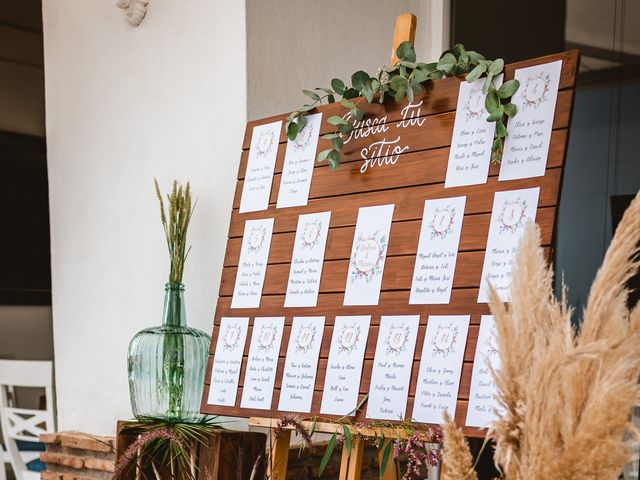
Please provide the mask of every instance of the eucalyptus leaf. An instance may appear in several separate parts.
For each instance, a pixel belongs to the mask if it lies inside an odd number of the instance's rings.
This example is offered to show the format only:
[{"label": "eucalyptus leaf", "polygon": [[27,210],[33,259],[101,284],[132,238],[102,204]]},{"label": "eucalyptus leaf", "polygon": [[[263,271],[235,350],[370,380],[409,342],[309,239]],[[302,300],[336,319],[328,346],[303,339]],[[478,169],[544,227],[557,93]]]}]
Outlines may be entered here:
[{"label": "eucalyptus leaf", "polygon": [[356,72],[352,76],[352,84],[354,89],[361,91],[368,83],[371,77],[365,72],[361,70]]},{"label": "eucalyptus leaf", "polygon": [[451,53],[445,53],[440,60],[437,65],[437,69],[447,73],[451,73],[457,64],[457,60],[455,56]]},{"label": "eucalyptus leaf", "polygon": [[411,42],[406,41],[397,46],[396,53],[397,59],[408,62],[416,62],[416,55],[414,47]]},{"label": "eucalyptus leaf", "polygon": [[488,122],[495,122],[499,120],[503,117],[504,113],[504,107],[500,104],[497,109],[492,112],[487,119]]},{"label": "eucalyptus leaf", "polygon": [[483,92],[486,96],[487,95],[490,89],[495,89],[493,85],[493,76],[494,75],[489,72],[487,72],[487,77],[486,75],[485,81],[483,85]]},{"label": "eucalyptus leaf", "polygon": [[331,169],[334,170],[337,168],[340,163],[340,157],[339,152],[335,150],[331,150],[329,153],[328,158],[328,162]]},{"label": "eucalyptus leaf", "polygon": [[326,140],[332,140],[335,138],[341,137],[342,136],[338,133],[327,133],[329,134],[324,134],[320,137]]},{"label": "eucalyptus leaf", "polygon": [[315,101],[319,101],[320,100],[320,96],[315,92],[308,90],[303,90],[303,93],[310,98]]},{"label": "eucalyptus leaf", "polygon": [[334,91],[339,94],[343,94],[345,89],[345,85],[343,81],[337,78],[335,78],[331,80],[331,85]]},{"label": "eucalyptus leaf", "polygon": [[493,89],[488,92],[485,101],[485,106],[488,112],[491,113],[495,112],[499,108],[500,104],[496,91]]},{"label": "eucalyptus leaf", "polygon": [[502,72],[504,68],[504,60],[500,58],[499,58],[495,60],[491,63],[491,65],[488,71],[493,75],[491,76],[495,76]]},{"label": "eucalyptus leaf", "polygon": [[332,150],[333,149],[328,149],[320,152],[319,153],[317,156],[317,161],[320,162],[321,162],[327,159],[329,155],[329,154]]},{"label": "eucalyptus leaf", "polygon": [[300,130],[301,130],[305,127],[307,122],[306,118],[307,117],[303,115],[299,115],[296,120],[296,122],[298,125]]},{"label": "eucalyptus leaf", "polygon": [[476,63],[477,63],[481,60],[485,60],[485,57],[477,52],[473,51],[467,51],[468,54],[471,62]]},{"label": "eucalyptus leaf", "polygon": [[344,91],[343,96],[345,98],[350,99],[358,97],[360,95],[359,91],[354,88],[352,88],[350,87]]},{"label": "eucalyptus leaf", "polygon": [[502,122],[503,121],[498,121],[496,127],[496,134],[498,138],[503,138],[507,136],[507,130],[505,126]]},{"label": "eucalyptus leaf", "polygon": [[363,87],[362,92],[363,96],[364,96],[368,103],[371,103],[373,99],[373,92],[370,86],[370,85],[367,84]]},{"label": "eucalyptus leaf", "polygon": [[354,107],[354,108],[350,110],[351,116],[357,119],[355,120],[362,120],[363,118],[363,112],[357,108]]},{"label": "eucalyptus leaf", "polygon": [[520,85],[518,80],[512,79],[514,80],[509,80],[503,83],[499,88],[497,92],[499,98],[506,99],[512,97],[517,91]]},{"label": "eucalyptus leaf", "polygon": [[394,95],[394,100],[397,102],[399,102],[404,98],[407,91],[406,86],[405,88],[404,86],[398,89],[397,89]]},{"label": "eucalyptus leaf", "polygon": [[332,94],[328,94],[327,97],[327,102],[330,103],[335,103],[335,96]]},{"label": "eucalyptus leaf", "polygon": [[355,104],[349,100],[345,98],[343,98],[340,103],[341,103],[341,105],[348,109],[352,109],[356,108]]},{"label": "eucalyptus leaf", "polygon": [[300,128],[298,124],[293,121],[288,123],[287,128],[287,135],[288,139],[294,141],[297,136],[299,132]]},{"label": "eucalyptus leaf", "polygon": [[407,85],[407,81],[405,78],[398,76],[391,78],[390,85],[390,87],[394,90],[396,91],[401,88],[405,88],[405,90]]},{"label": "eucalyptus leaf", "polygon": [[341,136],[339,136],[337,137],[332,139],[332,142],[331,140],[334,149],[340,151],[342,148],[344,143]]},{"label": "eucalyptus leaf", "polygon": [[510,118],[516,115],[517,111],[517,108],[515,104],[511,103],[508,103],[504,105],[504,113]]},{"label": "eucalyptus leaf", "polygon": [[427,75],[436,71],[437,71],[437,67],[438,63],[436,62],[431,62],[433,63],[423,64],[418,65],[418,69]]},{"label": "eucalyptus leaf", "polygon": [[343,125],[348,123],[345,119],[340,116],[335,115],[328,118],[327,121],[329,124],[337,126],[339,125]]},{"label": "eucalyptus leaf", "polygon": [[466,79],[467,82],[472,83],[479,79],[482,74],[486,72],[487,68],[486,65],[482,64],[478,64],[473,70],[467,74]]},{"label": "eucalyptus leaf", "polygon": [[415,82],[420,83],[424,82],[428,80],[428,75],[421,70],[419,69],[415,69],[412,73],[413,78]]},{"label": "eucalyptus leaf", "polygon": [[412,103],[414,99],[414,93],[413,88],[409,88],[407,89],[406,90],[406,95],[409,102],[410,103]]}]

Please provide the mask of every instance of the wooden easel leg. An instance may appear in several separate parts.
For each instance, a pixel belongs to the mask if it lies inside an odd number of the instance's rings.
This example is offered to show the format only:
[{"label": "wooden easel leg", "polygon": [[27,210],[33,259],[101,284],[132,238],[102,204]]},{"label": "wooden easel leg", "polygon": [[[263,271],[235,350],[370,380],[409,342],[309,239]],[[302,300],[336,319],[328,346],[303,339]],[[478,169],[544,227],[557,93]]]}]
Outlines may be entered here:
[{"label": "wooden easel leg", "polygon": [[365,440],[361,437],[354,438],[350,456],[348,455],[346,447],[343,446],[342,456],[340,469],[339,480],[359,480],[361,476],[362,465],[364,453]]},{"label": "wooden easel leg", "polygon": [[[397,462],[393,461],[392,463],[393,458],[389,458],[385,467],[386,467],[384,471],[380,476],[380,480],[397,480],[400,478],[399,475]],[[383,455],[386,445],[394,440],[390,439],[385,441],[385,442],[379,450],[378,455],[378,463],[380,470],[382,468]]]},{"label": "wooden easel leg", "polygon": [[271,451],[267,469],[267,478],[270,480],[286,480],[286,475],[290,444],[291,430],[281,430],[276,438],[273,428],[270,433]]},{"label": "wooden easel leg", "polygon": [[393,67],[398,60],[396,53],[397,47],[403,42],[408,41],[414,44],[417,19],[415,15],[409,12],[408,12],[401,15],[396,18],[391,58],[389,66]]}]

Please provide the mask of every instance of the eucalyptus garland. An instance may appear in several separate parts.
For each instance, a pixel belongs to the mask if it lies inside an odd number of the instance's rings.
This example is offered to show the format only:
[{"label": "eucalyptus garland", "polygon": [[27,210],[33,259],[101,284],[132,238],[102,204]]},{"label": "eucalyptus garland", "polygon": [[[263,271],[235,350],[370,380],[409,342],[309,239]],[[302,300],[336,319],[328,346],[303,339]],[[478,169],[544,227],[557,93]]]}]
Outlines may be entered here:
[{"label": "eucalyptus garland", "polygon": [[334,78],[331,82],[331,88],[318,88],[302,91],[313,101],[288,115],[286,123],[287,137],[293,141],[306,124],[306,114],[320,105],[338,102],[350,113],[350,118],[335,115],[328,118],[327,122],[335,127],[333,132],[321,136],[331,142],[331,148],[318,152],[317,161],[328,161],[330,167],[335,170],[339,164],[344,143],[343,136],[348,135],[353,130],[355,122],[363,119],[364,113],[359,107],[363,100],[370,104],[375,100],[383,104],[388,98],[399,102],[406,98],[409,102],[413,101],[415,95],[421,93],[428,82],[458,75],[466,74],[466,81],[473,82],[484,77],[483,90],[486,108],[489,113],[487,121],[496,123],[492,152],[492,161],[498,163],[502,157],[504,141],[507,135],[506,121],[517,113],[517,108],[510,100],[519,88],[519,82],[515,80],[506,81],[497,89],[494,84],[493,79],[504,71],[504,63],[502,59],[488,60],[482,55],[474,51],[467,51],[461,43],[441,54],[438,62],[426,63],[416,62],[416,55],[413,45],[409,42],[402,42],[395,51],[398,61],[392,68],[382,66],[374,77],[362,70],[355,72],[351,77],[351,85],[346,84],[342,79]]}]

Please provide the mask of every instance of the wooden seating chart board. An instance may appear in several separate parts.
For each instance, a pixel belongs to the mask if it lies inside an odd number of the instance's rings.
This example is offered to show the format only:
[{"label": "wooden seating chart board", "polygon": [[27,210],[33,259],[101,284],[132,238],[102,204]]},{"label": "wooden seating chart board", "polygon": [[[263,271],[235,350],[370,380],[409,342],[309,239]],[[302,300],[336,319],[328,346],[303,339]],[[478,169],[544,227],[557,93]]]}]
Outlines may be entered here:
[{"label": "wooden seating chart board", "polygon": [[[286,118],[287,114],[249,122],[244,138],[213,331],[211,351],[201,409],[204,413],[234,416],[281,416],[278,406],[284,361],[293,317],[323,316],[325,322],[311,411],[301,417],[338,418],[319,414],[334,319],[340,315],[372,315],[360,387],[360,398],[369,391],[373,361],[381,315],[420,315],[420,323],[414,356],[406,418],[411,418],[425,328],[429,315],[471,315],[456,410],[456,422],[465,425],[474,355],[481,315],[490,314],[488,305],[477,301],[494,195],[498,191],[540,187],[536,221],[540,225],[543,244],[552,250],[579,58],[579,52],[575,50],[505,66],[505,80],[513,78],[515,69],[562,60],[562,66],[546,170],[543,176],[498,182],[499,165],[491,165],[487,183],[469,186],[444,188],[461,76],[431,82],[414,100],[411,116],[407,115],[407,102],[360,104],[366,119],[374,119],[371,124],[395,126],[404,120],[403,129],[387,133],[381,128],[356,128],[342,152],[342,162],[335,172],[325,163],[315,163],[307,206],[276,208],[287,141],[285,131],[281,129],[268,210],[239,214],[250,143],[254,127]],[[466,203],[450,303],[435,305],[409,305],[409,297],[425,200],[465,195]],[[358,208],[395,203],[379,302],[376,306],[344,306],[343,301]],[[298,215],[331,211],[330,226],[316,307],[284,307]],[[271,410],[241,408],[240,404],[254,317],[286,317]],[[246,220],[275,218],[263,290],[259,308],[230,308]],[[215,406],[207,404],[214,355],[221,317],[249,317],[249,325],[235,403],[231,406]],[[365,168],[362,155],[367,155],[375,142],[397,138],[404,149],[395,162],[376,162]],[[320,134],[332,132],[325,119],[332,115],[345,115],[346,109],[337,103],[318,108],[323,114]],[[484,436],[485,429],[464,427],[467,435]],[[353,421],[367,423],[363,412],[359,412]],[[328,148],[328,141],[319,139],[318,151]]]}]

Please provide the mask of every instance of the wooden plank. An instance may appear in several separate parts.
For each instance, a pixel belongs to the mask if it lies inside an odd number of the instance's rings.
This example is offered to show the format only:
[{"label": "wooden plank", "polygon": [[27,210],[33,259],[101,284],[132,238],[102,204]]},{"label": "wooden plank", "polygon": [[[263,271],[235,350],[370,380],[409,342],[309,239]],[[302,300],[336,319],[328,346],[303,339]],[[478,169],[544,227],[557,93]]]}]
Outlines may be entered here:
[{"label": "wooden plank", "polygon": [[392,66],[396,64],[398,60],[396,55],[396,51],[399,45],[404,42],[407,41],[413,44],[415,39],[415,35],[417,19],[413,13],[407,12],[397,17],[396,20],[392,45],[391,57],[389,65]]},{"label": "wooden plank", "polygon": [[271,480],[286,480],[286,474],[290,447],[291,431],[287,429],[281,430],[278,435],[274,435],[274,429],[272,429],[270,437],[271,447],[269,461],[267,467],[267,478]]},{"label": "wooden plank", "polygon": [[[465,78],[461,76],[447,78],[432,82],[427,85],[426,92],[415,96],[414,103],[423,102],[423,109],[425,113],[440,113],[455,110],[459,84]],[[504,80],[513,79],[516,69],[562,60],[562,68],[559,85],[559,91],[575,87],[576,77],[580,55],[579,50],[569,50],[569,51],[505,65]],[[376,102],[369,104],[361,102],[362,110],[365,115],[378,115],[382,112],[386,112],[392,122],[401,118],[401,111],[407,103],[403,102],[391,102],[381,106]],[[255,126],[280,120],[285,120],[290,112],[252,121],[247,123],[242,148],[247,150],[250,145],[251,134]],[[332,115],[341,114],[342,107],[338,104],[329,104],[321,107],[311,112],[322,111],[327,118]],[[281,132],[280,142],[286,142],[286,132]],[[328,133],[328,127],[323,123],[324,129],[320,133]]]}]

